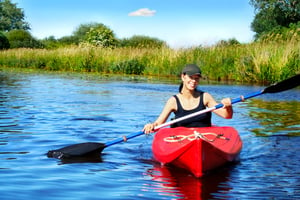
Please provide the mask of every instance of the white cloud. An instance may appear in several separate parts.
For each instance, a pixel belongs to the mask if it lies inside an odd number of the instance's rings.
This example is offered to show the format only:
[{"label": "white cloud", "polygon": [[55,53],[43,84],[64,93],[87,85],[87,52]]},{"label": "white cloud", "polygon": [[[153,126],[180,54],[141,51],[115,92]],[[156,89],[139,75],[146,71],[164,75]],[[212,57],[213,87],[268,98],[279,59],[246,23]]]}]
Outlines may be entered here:
[{"label": "white cloud", "polygon": [[151,10],[147,8],[142,8],[138,10],[133,12],[129,13],[128,16],[154,16],[156,12],[156,10]]}]

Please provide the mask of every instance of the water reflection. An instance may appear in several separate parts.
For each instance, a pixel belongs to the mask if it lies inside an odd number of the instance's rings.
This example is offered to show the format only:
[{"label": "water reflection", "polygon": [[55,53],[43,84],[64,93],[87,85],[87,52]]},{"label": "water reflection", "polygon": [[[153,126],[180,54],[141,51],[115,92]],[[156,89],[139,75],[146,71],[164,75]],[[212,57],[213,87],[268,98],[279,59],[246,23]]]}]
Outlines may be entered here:
[{"label": "water reflection", "polygon": [[71,120],[76,121],[81,121],[79,120],[84,121],[98,121],[109,122],[113,122],[115,121],[111,118],[103,116],[97,116],[93,117],[77,117]]},{"label": "water reflection", "polygon": [[258,136],[266,136],[283,135],[296,136],[300,136],[300,111],[299,106],[300,108],[300,103],[296,101],[266,101],[259,99],[253,99],[249,104],[249,116],[257,121],[261,125],[257,127],[250,130]]},{"label": "water reflection", "polygon": [[94,155],[78,157],[66,158],[60,160],[60,164],[66,164],[83,163],[99,163],[103,162],[102,157],[98,154]]},{"label": "water reflection", "polygon": [[[245,144],[241,156],[241,163],[209,175],[201,179],[197,179],[185,171],[153,164],[151,149],[151,137],[138,137],[130,141],[113,146],[100,156],[60,160],[47,158],[45,154],[49,149],[58,148],[75,143],[102,141],[109,141],[139,130],[147,122],[154,121],[168,97],[177,91],[177,85],[100,80],[98,76],[94,79],[81,75],[77,77],[73,75],[3,73],[0,68],[0,188],[1,199],[33,199],[42,194],[46,194],[46,199],[184,199],[300,199],[299,172],[300,155],[294,152],[299,152],[300,137],[259,137],[255,135],[299,135],[299,107],[300,91],[291,90],[275,96],[266,94],[235,106],[235,117],[231,120],[215,119],[216,125],[228,125],[237,128]],[[211,91],[217,100],[226,97],[234,97],[256,91],[261,88],[244,86],[200,85],[206,91]],[[140,158],[150,160],[151,162],[142,162]]]},{"label": "water reflection", "polygon": [[[21,125],[20,124],[20,119],[24,116],[20,112],[24,106],[23,100],[24,98],[22,91],[22,80],[18,79],[17,76],[11,76],[7,74],[0,71],[0,146],[7,145],[10,141],[14,140],[18,140],[19,138],[24,137]],[[12,153],[10,152],[2,152],[1,150],[0,154],[4,155]],[[21,153],[23,152],[16,152],[16,154]],[[10,159],[12,158],[7,158]]]},{"label": "water reflection", "polygon": [[[185,171],[181,169],[174,167],[162,166],[156,163],[153,168],[148,169],[146,174],[152,178],[156,183],[152,189],[154,189],[163,196],[171,196],[174,198],[195,199],[199,200],[204,199],[213,199],[218,192],[219,197],[225,199],[229,197],[225,195],[232,189],[226,182],[229,180],[229,171],[232,166],[228,166],[217,170],[210,174],[206,176],[201,178],[197,178]],[[222,194],[222,197],[219,195]]]}]

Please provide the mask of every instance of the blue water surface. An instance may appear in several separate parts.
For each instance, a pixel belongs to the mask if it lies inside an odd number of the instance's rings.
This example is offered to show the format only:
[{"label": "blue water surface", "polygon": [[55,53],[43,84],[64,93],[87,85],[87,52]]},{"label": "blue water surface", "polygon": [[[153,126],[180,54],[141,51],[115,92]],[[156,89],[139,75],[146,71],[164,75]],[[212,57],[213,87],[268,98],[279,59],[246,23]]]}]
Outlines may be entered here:
[{"label": "blue water surface", "polygon": [[[300,199],[300,122],[300,93],[299,88],[276,94],[265,94],[245,102],[234,105],[234,119],[226,120],[213,115],[213,123],[220,126],[233,126],[238,130],[244,143],[240,162],[233,165],[225,166],[200,179],[195,178],[187,172],[168,166],[162,166],[153,160],[151,148],[153,136],[142,135],[126,142],[107,147],[97,159],[63,161],[45,156],[48,150],[60,148],[72,144],[84,142],[100,142],[104,143],[141,130],[146,123],[154,121],[170,96],[177,93],[178,85],[164,82],[137,81],[129,79],[125,81],[82,74],[22,73],[0,71],[0,199],[81,199],[197,199]],[[234,98],[261,90],[264,86],[228,85],[212,85],[202,82],[199,89],[209,92],[219,101],[225,97]]]}]

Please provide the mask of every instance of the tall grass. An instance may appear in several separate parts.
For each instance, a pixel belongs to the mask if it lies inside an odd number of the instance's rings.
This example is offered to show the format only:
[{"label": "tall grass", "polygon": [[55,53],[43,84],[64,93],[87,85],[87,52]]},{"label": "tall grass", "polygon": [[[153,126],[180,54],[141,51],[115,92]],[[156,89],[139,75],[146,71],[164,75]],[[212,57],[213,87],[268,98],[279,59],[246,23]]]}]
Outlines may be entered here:
[{"label": "tall grass", "polygon": [[188,63],[196,63],[202,68],[203,76],[209,79],[218,80],[231,80],[245,82],[272,82],[281,80],[300,72],[300,29],[294,31],[288,40],[276,40],[272,37],[261,41],[248,44],[226,45],[218,45],[210,47],[197,47],[186,49],[155,48],[151,49],[147,48],[123,48],[109,49],[90,47],[79,47],[75,46],[66,48],[61,48],[53,50],[35,49],[16,49],[0,51],[0,67],[7,67],[26,68],[41,69],[55,71],[93,72],[109,73],[147,75],[160,76],[178,76],[183,66]]}]

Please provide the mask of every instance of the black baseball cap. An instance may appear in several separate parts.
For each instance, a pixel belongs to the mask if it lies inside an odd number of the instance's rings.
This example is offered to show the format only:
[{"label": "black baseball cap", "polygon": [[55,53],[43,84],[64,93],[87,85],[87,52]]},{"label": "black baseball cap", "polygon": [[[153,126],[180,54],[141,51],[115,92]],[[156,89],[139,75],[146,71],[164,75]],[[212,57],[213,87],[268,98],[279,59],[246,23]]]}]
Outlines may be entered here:
[{"label": "black baseball cap", "polygon": [[199,67],[195,64],[188,64],[183,68],[182,73],[182,74],[186,74],[190,76],[195,75],[200,75],[201,77],[201,71]]}]

